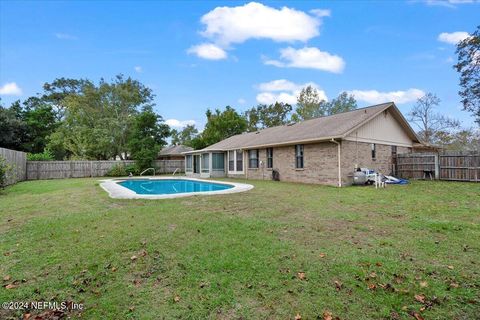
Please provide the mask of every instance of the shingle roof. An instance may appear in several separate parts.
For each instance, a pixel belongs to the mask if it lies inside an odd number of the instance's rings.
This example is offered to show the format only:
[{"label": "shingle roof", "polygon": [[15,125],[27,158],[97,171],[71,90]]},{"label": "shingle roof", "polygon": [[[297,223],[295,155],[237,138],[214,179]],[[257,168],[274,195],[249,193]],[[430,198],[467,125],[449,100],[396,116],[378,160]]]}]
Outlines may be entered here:
[{"label": "shingle roof", "polygon": [[413,141],[418,141],[414,132],[393,102],[389,102],[381,104],[329,116],[321,117],[293,124],[273,127],[264,129],[254,132],[244,133],[230,137],[207,147],[201,150],[209,151],[240,149],[244,149],[277,145],[285,145],[298,143],[328,140],[334,138],[341,138],[347,135],[353,130],[367,122],[386,109],[391,108],[392,113],[403,126]]},{"label": "shingle roof", "polygon": [[182,155],[183,152],[193,151],[193,148],[187,146],[181,145],[173,145],[175,146],[170,146],[166,147],[161,150],[160,151],[158,155],[161,156],[181,155]]}]

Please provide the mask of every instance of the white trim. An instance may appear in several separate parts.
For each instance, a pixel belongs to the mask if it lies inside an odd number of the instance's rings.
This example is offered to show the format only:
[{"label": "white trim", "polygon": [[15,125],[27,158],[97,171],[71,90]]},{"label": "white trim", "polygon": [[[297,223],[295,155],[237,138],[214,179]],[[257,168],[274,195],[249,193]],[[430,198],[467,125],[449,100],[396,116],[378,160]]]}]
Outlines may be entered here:
[{"label": "white trim", "polygon": [[[187,177],[144,177],[140,178],[132,178],[130,179],[126,178],[114,179],[100,180],[101,182],[100,186],[107,192],[111,198],[120,199],[167,199],[199,195],[212,195],[236,193],[250,190],[254,188],[253,185],[240,183],[228,182],[205,180]],[[186,180],[220,184],[233,186],[233,188],[224,190],[201,192],[196,192],[172,194],[166,194],[150,195],[138,194],[128,188],[121,186],[118,182],[129,180],[147,180]]]},{"label": "white trim", "polygon": [[[245,150],[241,149],[233,149],[234,150],[230,150],[226,151],[227,155],[227,173],[230,174],[244,174],[245,170],[245,158],[244,153],[245,155]],[[237,151],[240,150],[242,153],[242,171],[237,171]],[[233,151],[234,155],[233,157],[234,161],[234,170],[232,171],[230,171],[229,162],[230,158],[230,154],[229,151]]]}]

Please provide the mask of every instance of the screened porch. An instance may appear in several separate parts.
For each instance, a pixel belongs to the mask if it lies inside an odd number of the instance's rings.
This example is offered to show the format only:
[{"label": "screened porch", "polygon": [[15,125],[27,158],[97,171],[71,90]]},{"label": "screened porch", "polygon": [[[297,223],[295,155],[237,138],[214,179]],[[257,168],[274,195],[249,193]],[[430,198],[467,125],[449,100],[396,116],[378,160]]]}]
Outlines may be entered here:
[{"label": "screened porch", "polygon": [[226,156],[225,152],[199,152],[197,153],[191,153],[185,155],[185,171],[187,176],[193,176],[205,178],[212,177],[222,177],[226,176],[226,171],[225,166],[226,160]]}]

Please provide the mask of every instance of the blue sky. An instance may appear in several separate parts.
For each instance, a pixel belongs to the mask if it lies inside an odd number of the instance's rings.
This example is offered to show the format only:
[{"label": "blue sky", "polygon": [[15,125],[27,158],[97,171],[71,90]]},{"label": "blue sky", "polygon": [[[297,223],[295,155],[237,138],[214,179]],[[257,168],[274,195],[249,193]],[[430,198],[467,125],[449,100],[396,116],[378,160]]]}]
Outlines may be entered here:
[{"label": "blue sky", "polygon": [[292,102],[303,84],[314,84],[328,100],[345,90],[354,93],[361,107],[393,99],[404,113],[408,113],[416,98],[427,92],[435,92],[442,100],[439,111],[461,120],[465,126],[473,126],[473,120],[468,113],[461,111],[458,94],[458,75],[452,67],[455,61],[455,42],[474,30],[479,23],[480,3],[456,0],[446,1],[423,1],[267,1],[254,3],[229,1],[157,1],[120,1],[36,2],[0,1],[0,93],[4,105],[40,92],[42,84],[58,77],[87,78],[96,81],[103,77],[109,79],[120,73],[134,78],[151,87],[156,95],[156,111],[173,125],[195,122],[201,129],[205,122],[205,110],[230,105],[242,111],[261,102],[266,103],[276,100]]}]

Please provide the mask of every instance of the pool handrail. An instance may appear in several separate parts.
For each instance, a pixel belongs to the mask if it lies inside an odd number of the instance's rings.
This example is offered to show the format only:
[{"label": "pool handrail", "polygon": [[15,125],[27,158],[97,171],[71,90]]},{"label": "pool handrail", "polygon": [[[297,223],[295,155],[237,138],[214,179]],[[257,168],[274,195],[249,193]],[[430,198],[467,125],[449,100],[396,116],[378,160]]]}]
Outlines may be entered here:
[{"label": "pool handrail", "polygon": [[141,176],[146,172],[150,170],[153,170],[153,174],[155,177],[155,170],[152,166],[152,168],[148,168],[141,172],[140,175]]}]

